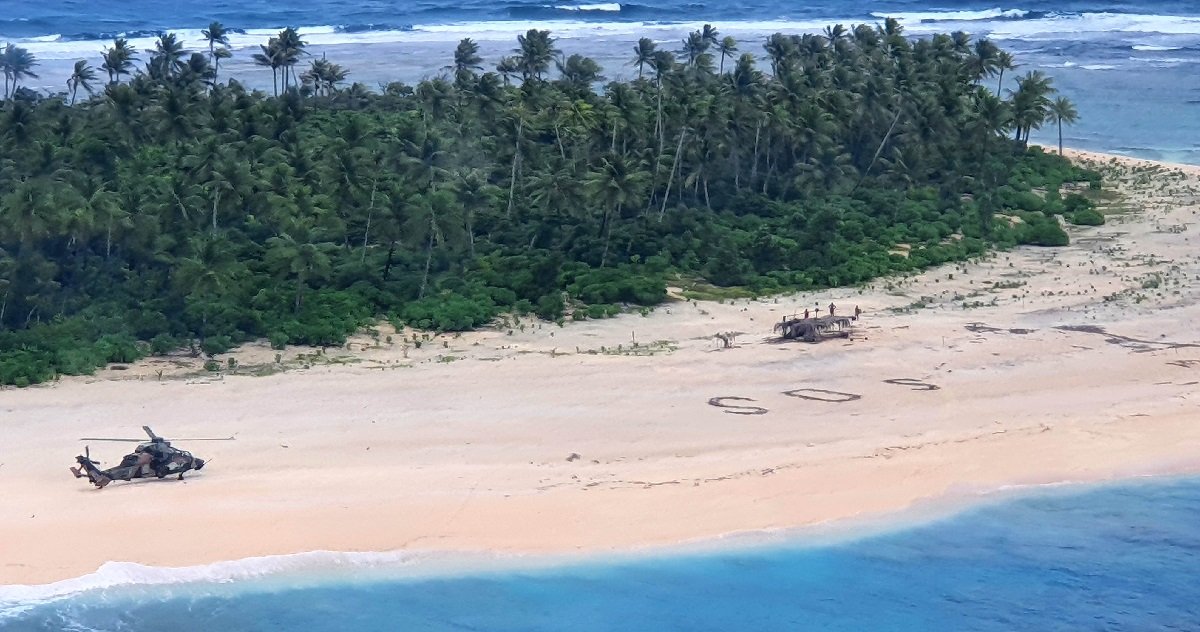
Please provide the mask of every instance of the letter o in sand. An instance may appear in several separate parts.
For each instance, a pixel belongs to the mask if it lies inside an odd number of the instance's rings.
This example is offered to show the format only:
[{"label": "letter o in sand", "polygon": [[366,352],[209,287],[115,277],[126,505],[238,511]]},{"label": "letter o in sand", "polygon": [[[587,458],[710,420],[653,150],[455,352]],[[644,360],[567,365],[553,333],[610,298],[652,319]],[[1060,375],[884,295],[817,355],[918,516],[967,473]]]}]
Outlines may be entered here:
[{"label": "letter o in sand", "polygon": [[755,400],[750,398],[731,396],[725,397],[715,397],[708,400],[708,405],[728,409],[723,411],[728,414],[747,415],[760,415],[768,413],[767,409],[755,406],[733,405],[725,403],[727,401],[737,401],[754,402]]},{"label": "letter o in sand", "polygon": [[783,394],[787,396],[817,401],[833,403],[843,403],[861,399],[861,395],[857,394],[840,392],[821,389],[803,388],[784,392]]}]

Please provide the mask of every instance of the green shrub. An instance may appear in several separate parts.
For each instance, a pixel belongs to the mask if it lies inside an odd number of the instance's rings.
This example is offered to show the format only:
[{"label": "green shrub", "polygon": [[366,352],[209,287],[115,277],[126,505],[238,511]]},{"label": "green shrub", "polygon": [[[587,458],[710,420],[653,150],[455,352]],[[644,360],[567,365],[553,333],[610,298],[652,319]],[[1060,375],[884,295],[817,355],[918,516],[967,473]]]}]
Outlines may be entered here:
[{"label": "green shrub", "polygon": [[166,355],[182,346],[180,341],[173,336],[167,333],[161,333],[150,339],[150,350],[153,355]]},{"label": "green shrub", "polygon": [[275,350],[282,350],[286,348],[289,342],[289,336],[285,333],[281,331],[276,331],[269,334],[268,339],[271,348]]},{"label": "green shrub", "polygon": [[1077,211],[1070,216],[1069,220],[1072,224],[1084,226],[1099,226],[1105,224],[1105,217],[1099,212],[1090,208]]},{"label": "green shrub", "polygon": [[210,357],[216,355],[227,352],[234,346],[233,342],[229,336],[212,336],[205,339],[201,344],[201,350]]}]

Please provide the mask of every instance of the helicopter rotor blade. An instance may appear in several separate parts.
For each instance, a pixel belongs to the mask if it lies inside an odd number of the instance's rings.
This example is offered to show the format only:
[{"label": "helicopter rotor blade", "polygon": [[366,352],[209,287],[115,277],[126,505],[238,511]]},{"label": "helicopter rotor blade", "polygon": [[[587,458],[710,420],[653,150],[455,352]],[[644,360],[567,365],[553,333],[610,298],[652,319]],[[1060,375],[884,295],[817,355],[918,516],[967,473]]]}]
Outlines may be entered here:
[{"label": "helicopter rotor blade", "polygon": [[86,437],[78,439],[82,441],[100,441],[121,442],[125,442],[146,443],[148,440],[139,439],[117,438],[107,438]]},{"label": "helicopter rotor blade", "polygon": [[227,441],[236,440],[236,437],[230,436],[231,437],[215,438],[194,438],[172,439],[171,441],[175,442],[186,441]]}]

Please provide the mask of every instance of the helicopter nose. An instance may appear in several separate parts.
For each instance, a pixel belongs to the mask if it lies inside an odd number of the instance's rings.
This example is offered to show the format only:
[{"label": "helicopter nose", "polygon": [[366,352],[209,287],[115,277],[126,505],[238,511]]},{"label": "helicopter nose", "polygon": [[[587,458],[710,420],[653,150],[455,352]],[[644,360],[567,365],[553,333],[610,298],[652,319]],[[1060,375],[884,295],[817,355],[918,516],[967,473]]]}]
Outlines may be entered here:
[{"label": "helicopter nose", "polygon": [[196,458],[198,459],[194,459],[194,469],[199,470],[203,468],[206,462],[202,459]]}]

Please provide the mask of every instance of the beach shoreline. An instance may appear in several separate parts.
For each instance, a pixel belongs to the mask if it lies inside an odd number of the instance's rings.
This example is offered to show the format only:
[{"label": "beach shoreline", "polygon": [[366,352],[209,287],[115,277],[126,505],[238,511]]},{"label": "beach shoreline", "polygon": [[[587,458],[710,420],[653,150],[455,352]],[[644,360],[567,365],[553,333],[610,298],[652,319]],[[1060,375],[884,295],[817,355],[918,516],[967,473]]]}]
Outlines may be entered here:
[{"label": "beach shoreline", "polygon": [[[676,301],[648,313],[566,325],[511,319],[507,327],[427,339],[383,328],[340,349],[275,351],[256,343],[233,354],[243,375],[209,374],[188,358],[156,359],[46,386],[0,391],[6,438],[0,461],[6,501],[0,508],[0,585],[36,585],[80,577],[112,559],[168,568],[309,551],[486,551],[502,555],[624,552],[727,538],[736,533],[784,532],[866,516],[886,516],[941,498],[954,508],[1002,487],[1200,473],[1200,432],[1190,399],[1200,370],[1200,342],[1174,326],[1200,315],[1199,294],[1188,285],[1200,272],[1187,237],[1199,205],[1200,169],[1083,151],[1069,154],[1101,167],[1117,188],[1107,226],[1071,229],[1072,245],[1060,249],[1023,248],[854,288],[716,303]],[[179,445],[214,463],[188,480],[118,483],[98,492],[65,471],[85,436],[133,436],[144,423],[165,436],[238,436],[229,443]],[[829,304],[866,310],[851,341],[775,344],[770,328],[781,316]],[[123,452],[119,444],[92,444],[92,455],[110,464]],[[733,348],[721,349],[714,335],[738,331]]]}]

